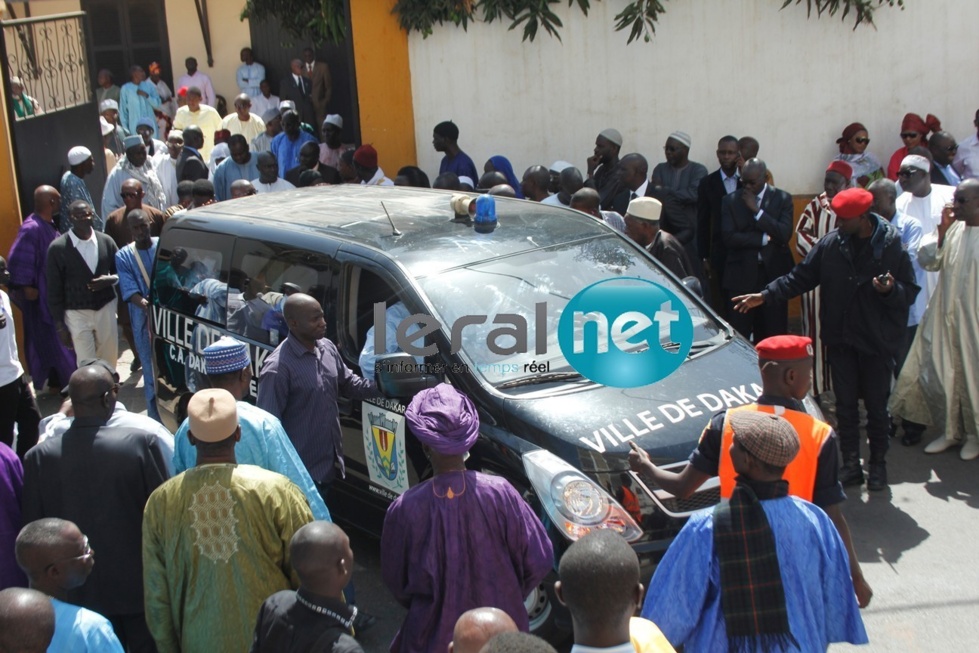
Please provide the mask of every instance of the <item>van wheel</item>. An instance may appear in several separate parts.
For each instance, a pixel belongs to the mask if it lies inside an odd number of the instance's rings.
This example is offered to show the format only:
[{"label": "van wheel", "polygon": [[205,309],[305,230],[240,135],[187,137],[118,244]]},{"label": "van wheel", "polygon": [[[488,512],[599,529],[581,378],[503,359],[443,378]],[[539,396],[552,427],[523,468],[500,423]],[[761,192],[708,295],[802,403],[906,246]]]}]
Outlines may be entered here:
[{"label": "van wheel", "polygon": [[569,641],[572,633],[569,616],[565,608],[557,600],[553,591],[554,583],[557,578],[555,573],[551,572],[525,599],[525,605],[528,615],[531,633],[547,641],[553,645],[558,646]]}]

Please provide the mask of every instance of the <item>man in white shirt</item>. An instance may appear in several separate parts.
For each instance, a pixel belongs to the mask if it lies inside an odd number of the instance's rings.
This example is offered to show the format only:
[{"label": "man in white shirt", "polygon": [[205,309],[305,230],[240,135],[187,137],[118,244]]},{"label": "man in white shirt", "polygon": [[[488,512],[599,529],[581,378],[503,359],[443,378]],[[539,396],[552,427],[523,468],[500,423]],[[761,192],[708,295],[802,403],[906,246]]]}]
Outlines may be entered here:
[{"label": "man in white shirt", "polygon": [[203,73],[198,71],[198,63],[195,57],[188,57],[185,61],[187,73],[179,78],[176,84],[178,90],[182,87],[189,89],[193,87],[199,88],[202,101],[204,104],[213,108],[216,103],[216,97],[210,77]]},{"label": "man in white shirt", "polygon": [[385,176],[383,171],[378,165],[378,155],[376,150],[370,144],[365,144],[356,150],[353,156],[354,166],[362,185],[393,186],[393,181]]},{"label": "man in white shirt", "polygon": [[252,102],[248,94],[242,93],[236,97],[234,103],[235,113],[228,114],[222,121],[223,128],[230,131],[231,135],[240,134],[244,136],[249,143],[256,137],[265,131],[265,122],[258,116],[251,113]]},{"label": "man in white shirt", "polygon": [[278,111],[280,100],[279,96],[273,95],[268,81],[264,79],[259,83],[259,93],[254,95],[249,95],[252,101],[251,114],[264,117],[269,110],[273,109]]},{"label": "man in white shirt", "polygon": [[274,154],[270,152],[263,152],[258,155],[257,162],[260,177],[251,181],[251,183],[257,193],[265,193],[293,189],[296,187],[282,178],[278,177],[278,162]]},{"label": "man in white shirt", "polygon": [[576,192],[582,188],[584,184],[581,173],[575,166],[567,166],[560,171],[559,176],[559,186],[558,191],[544,199],[541,203],[550,205],[568,207],[572,197]]},{"label": "man in white shirt", "polygon": [[176,168],[178,160],[182,152],[184,144],[182,130],[172,129],[168,135],[166,144],[167,156],[160,161],[155,170],[166,197],[166,208],[178,203]]},{"label": "man in white shirt", "polygon": [[223,128],[221,115],[213,108],[205,103],[202,89],[193,85],[186,90],[186,105],[179,108],[173,122],[173,128],[183,130],[192,125],[199,126],[204,138],[203,144],[199,149],[202,159],[209,160],[211,151],[214,146],[214,133]]},{"label": "man in white shirt", "polygon": [[[922,155],[908,155],[903,159],[898,172],[898,180],[904,192],[898,197],[896,204],[897,211],[917,219],[921,224],[923,239],[936,231],[941,221],[942,212],[946,205],[951,205],[955,189],[949,186],[932,184],[930,177],[931,163]],[[925,306],[938,284],[939,272],[925,272],[925,282],[916,298],[915,307],[919,315],[923,315]]]},{"label": "man in white shirt", "polygon": [[[23,458],[26,453],[38,440],[40,414],[34,397],[24,376],[24,370],[20,362],[17,348],[15,326],[9,298],[6,292],[0,289],[0,441],[14,449],[14,427],[16,423],[18,433],[16,447],[18,457]],[[10,278],[5,259],[0,255],[0,285],[8,286]]]},{"label": "man in white shirt", "polygon": [[262,64],[255,62],[252,51],[250,47],[246,47],[241,50],[240,57],[242,65],[238,67],[236,74],[236,80],[241,93],[254,97],[260,93],[259,85],[265,78],[265,69]]},{"label": "man in white shirt", "polygon": [[[971,135],[968,139],[960,143],[952,165],[962,179],[973,178],[979,178],[979,132]],[[977,110],[974,121],[974,125],[979,131],[979,110]]]},{"label": "man in white shirt", "polygon": [[119,281],[115,273],[115,254],[119,250],[111,237],[93,229],[93,209],[86,201],[78,200],[71,205],[68,212],[73,229],[53,241],[49,248],[46,269],[49,310],[63,344],[74,349],[77,361],[100,357],[113,367],[117,364],[118,346],[118,331],[116,317],[116,293],[114,287]]}]

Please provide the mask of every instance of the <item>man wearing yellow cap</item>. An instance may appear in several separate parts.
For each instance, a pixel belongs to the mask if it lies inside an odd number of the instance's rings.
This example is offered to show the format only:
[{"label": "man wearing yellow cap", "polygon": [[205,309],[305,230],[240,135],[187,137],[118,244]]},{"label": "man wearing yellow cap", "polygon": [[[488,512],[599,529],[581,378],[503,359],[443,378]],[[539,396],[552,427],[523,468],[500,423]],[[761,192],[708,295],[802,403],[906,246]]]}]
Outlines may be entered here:
[{"label": "man wearing yellow cap", "polygon": [[197,450],[197,465],[160,486],[147,501],[143,522],[143,555],[146,620],[160,653],[183,651],[246,651],[251,646],[255,617],[263,601],[276,591],[298,588],[298,579],[291,566],[288,543],[299,528],[314,519],[302,492],[284,476],[250,465],[237,465],[234,448],[241,436],[235,398],[225,389],[210,389],[197,392],[188,403],[189,440]]}]

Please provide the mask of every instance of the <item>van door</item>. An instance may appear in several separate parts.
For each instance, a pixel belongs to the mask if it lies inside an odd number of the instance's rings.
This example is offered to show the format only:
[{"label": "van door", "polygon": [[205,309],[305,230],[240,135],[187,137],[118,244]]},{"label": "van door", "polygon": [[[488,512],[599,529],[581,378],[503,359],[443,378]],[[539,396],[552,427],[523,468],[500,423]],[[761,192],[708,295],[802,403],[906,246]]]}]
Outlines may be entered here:
[{"label": "van door", "polygon": [[[337,494],[349,491],[351,500],[358,498],[382,510],[394,499],[429,474],[428,464],[416,439],[408,433],[404,418],[406,406],[396,399],[381,398],[354,402],[349,417],[341,420],[347,476],[345,487],[336,487]],[[375,304],[389,305],[408,299],[403,289],[408,287],[406,283],[397,280],[388,270],[369,259],[341,252],[338,291],[336,344],[347,366],[367,377],[373,378],[373,370],[361,370],[359,360],[370,330],[374,325]],[[380,521],[384,514],[375,510],[378,520],[376,532],[380,532]]]}]

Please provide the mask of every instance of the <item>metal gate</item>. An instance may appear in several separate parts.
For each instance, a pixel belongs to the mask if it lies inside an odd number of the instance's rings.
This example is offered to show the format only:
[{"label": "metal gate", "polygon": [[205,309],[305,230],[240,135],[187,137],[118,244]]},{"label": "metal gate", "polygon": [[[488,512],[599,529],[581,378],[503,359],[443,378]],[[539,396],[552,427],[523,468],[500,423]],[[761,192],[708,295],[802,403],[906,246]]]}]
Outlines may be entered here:
[{"label": "metal gate", "polygon": [[[84,12],[77,12],[36,18],[3,21],[0,64],[2,69],[18,188],[25,213],[31,204],[34,188],[44,184],[58,187],[63,173],[68,169],[67,151],[81,144],[92,151],[96,163],[95,171],[85,179],[96,205],[100,204],[105,178],[105,161],[98,112],[95,101],[86,46]],[[20,80],[25,98],[20,102],[20,107],[31,106],[18,112],[11,95],[11,81],[14,77]]]}]

